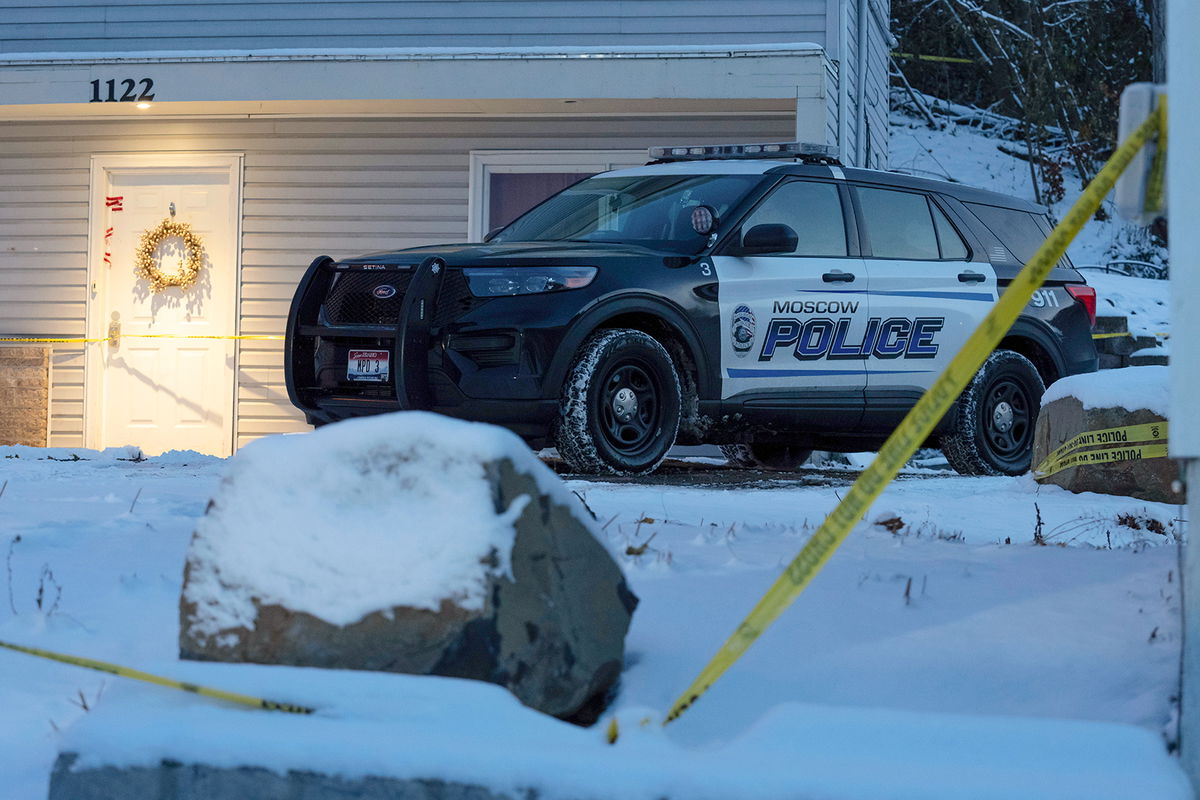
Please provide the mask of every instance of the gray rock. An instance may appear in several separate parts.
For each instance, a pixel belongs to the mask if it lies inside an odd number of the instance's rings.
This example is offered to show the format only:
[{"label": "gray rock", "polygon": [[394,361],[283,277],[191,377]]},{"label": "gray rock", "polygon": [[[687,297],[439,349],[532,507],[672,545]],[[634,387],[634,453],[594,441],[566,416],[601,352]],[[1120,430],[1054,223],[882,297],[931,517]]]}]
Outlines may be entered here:
[{"label": "gray rock", "polygon": [[[581,725],[594,722],[607,704],[624,664],[624,640],[637,599],[629,590],[619,567],[582,520],[591,516],[571,492],[542,493],[531,470],[545,468],[530,454],[531,463],[520,467],[507,457],[483,463],[483,479],[489,482],[497,514],[525,495],[531,499],[515,522],[510,578],[487,561],[475,565],[486,584],[482,609],[467,609],[446,598],[437,610],[399,606],[378,609],[353,624],[338,626],[309,613],[255,600],[257,617],[252,625],[211,632],[199,624],[199,605],[211,606],[222,599],[190,591],[197,570],[220,577],[220,563],[202,562],[195,552],[204,527],[197,531],[185,569],[180,609],[180,656],[186,659],[371,670],[477,679],[505,686],[526,706]],[[221,515],[220,491],[205,514]]]},{"label": "gray rock", "polygon": [[57,760],[51,774],[49,800],[237,800],[535,800],[537,791],[524,790],[515,795],[482,786],[435,779],[374,777],[350,778],[313,772],[290,771],[283,774],[257,767],[220,767],[164,761],[157,766],[135,767],[102,766],[73,770],[78,755],[64,752]]},{"label": "gray rock", "polygon": [[[1100,464],[1080,464],[1039,479],[1043,483],[1055,484],[1074,492],[1091,492],[1128,496],[1150,501],[1172,503],[1186,503],[1186,495],[1173,488],[1180,475],[1178,464],[1172,459],[1162,457]],[[1033,464],[1039,466],[1054,449],[1081,433],[1155,422],[1165,422],[1164,418],[1146,409],[1104,408],[1085,409],[1078,398],[1067,396],[1042,406],[1035,426]]]}]

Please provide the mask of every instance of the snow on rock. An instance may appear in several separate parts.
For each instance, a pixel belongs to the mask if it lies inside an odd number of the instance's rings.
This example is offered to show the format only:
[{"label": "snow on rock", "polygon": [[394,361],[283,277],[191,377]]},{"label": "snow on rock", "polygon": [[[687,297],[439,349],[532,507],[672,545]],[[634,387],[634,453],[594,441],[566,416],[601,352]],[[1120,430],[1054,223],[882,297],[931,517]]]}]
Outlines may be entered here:
[{"label": "snow on rock", "polygon": [[1162,418],[1168,417],[1169,388],[1168,383],[1168,366],[1138,366],[1074,375],[1060,379],[1048,387],[1042,399],[1042,407],[1066,397],[1073,397],[1079,400],[1084,409],[1121,408],[1131,411],[1145,409]]},{"label": "snow on rock", "polygon": [[[619,715],[620,739],[609,747],[600,729],[583,730],[528,711],[493,687],[450,680],[420,680],[404,676],[244,666],[190,665],[191,679],[202,677],[237,691],[318,704],[318,713],[305,717],[242,710],[138,684],[116,684],[104,703],[65,733],[49,796],[53,800],[91,796],[167,798],[160,787],[170,786],[177,800],[236,800],[278,785],[305,797],[522,797],[630,800],[747,800],[768,797],[825,798],[829,800],[937,800],[1021,798],[1025,800],[1093,800],[1141,798],[1180,800],[1192,797],[1185,775],[1152,732],[1121,724],[781,703],[746,731],[719,745],[689,749],[670,738],[673,731],[691,724],[687,716],[663,730],[660,708],[630,706]],[[421,783],[447,783],[445,794],[417,791]]]},{"label": "snow on rock", "polygon": [[594,524],[582,505],[514,434],[499,428],[416,411],[344,421],[307,435],[274,437],[254,442],[238,453],[196,530],[186,564],[180,607],[180,650],[184,658],[362,669],[475,678],[503,684],[531,707],[566,718],[598,713],[623,661],[624,637],[636,599],[627,589],[620,569],[595,538]]}]

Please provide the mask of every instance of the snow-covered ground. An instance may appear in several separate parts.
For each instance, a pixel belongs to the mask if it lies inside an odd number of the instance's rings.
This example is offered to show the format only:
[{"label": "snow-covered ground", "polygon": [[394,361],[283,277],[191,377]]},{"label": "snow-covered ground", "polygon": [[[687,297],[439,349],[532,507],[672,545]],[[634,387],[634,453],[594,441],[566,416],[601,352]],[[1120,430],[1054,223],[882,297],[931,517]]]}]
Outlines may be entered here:
[{"label": "snow-covered ground", "polygon": [[[965,478],[930,470],[908,470],[885,494],[800,599],[685,717],[660,732],[657,721],[801,547],[855,473],[812,469],[803,481],[691,487],[570,480],[567,485],[585,499],[641,601],[628,640],[627,668],[612,712],[622,721],[622,741],[608,749],[599,730],[576,729],[521,708],[498,687],[440,679],[239,665],[186,663],[177,659],[179,592],[188,540],[227,463],[185,452],[136,462],[133,449],[106,452],[0,447],[0,547],[5,559],[0,609],[0,639],[110,661],[153,672],[323,709],[314,719],[228,709],[200,698],[0,650],[0,796],[19,800],[45,797],[50,766],[61,747],[80,746],[116,761],[203,754],[215,763],[254,763],[378,775],[415,765],[461,781],[494,778],[528,787],[555,761],[579,791],[625,797],[766,797],[806,788],[820,797],[1183,797],[1179,774],[1161,755],[1175,738],[1180,636],[1178,550],[1181,508],[1039,486],[1030,478]],[[963,127],[935,133],[906,117],[893,116],[892,166],[1032,198],[1027,163],[998,152],[997,140]],[[1098,291],[1100,312],[1128,313],[1135,334],[1167,332],[1166,282],[1087,272]],[[1131,240],[1127,226],[1112,221],[1090,224],[1070,252],[1076,264],[1104,263]],[[997,784],[994,778],[1016,762],[1025,766],[1024,784]],[[889,765],[885,782],[861,769],[866,762]],[[1079,192],[1069,175],[1060,214]],[[752,785],[730,763],[754,772]]]},{"label": "snow-covered ground", "polygon": [[[927,712],[1126,723],[1172,741],[1180,639],[1177,551],[1179,508],[1121,498],[1073,494],[1021,478],[963,478],[923,470],[907,472],[893,485],[805,594],[690,712],[646,743],[647,752],[688,763],[729,756],[790,730],[797,747],[832,757],[838,748],[819,733],[849,724],[836,709],[857,708],[863,725],[947,729]],[[545,736],[601,748],[599,730],[584,732],[553,721],[536,721],[495,687],[461,688],[394,676],[344,677],[319,671],[178,662],[178,602],[187,541],[227,463],[181,452],[139,462],[93,453],[0,447],[0,547],[5,553],[5,596],[0,598],[0,639],[80,655],[291,702],[333,707],[333,716],[355,714],[382,690],[424,699],[415,720],[436,726],[430,741],[456,737],[469,704],[500,710],[536,750]],[[596,513],[606,542],[641,599],[628,640],[628,664],[614,710],[637,742],[637,719],[664,713],[836,502],[852,471],[824,486],[776,483],[757,488],[689,488],[568,481]],[[0,785],[16,800],[44,797],[51,763],[64,741],[123,758],[236,749],[240,758],[337,764],[338,750],[309,720],[240,720],[253,713],[210,707],[210,701],[1,650]],[[974,786],[965,761],[939,794],[922,782],[903,792],[848,776],[840,786],[851,796],[955,797],[954,787]],[[484,763],[512,761],[507,749],[451,772],[469,779]],[[359,754],[348,738],[345,769],[376,769],[376,762]],[[635,747],[626,749],[630,774],[653,774]],[[1022,796],[1067,797],[1035,781]],[[836,778],[817,770],[808,786],[838,785]],[[374,717],[354,731],[371,737],[383,720]],[[1140,796],[1118,780],[1108,796]],[[1171,779],[1153,769],[1137,778],[1154,782]],[[919,748],[899,750],[913,758],[934,757]],[[641,786],[652,797],[662,775]],[[622,784],[614,797],[640,795]],[[1012,736],[1052,735],[1036,728]],[[123,727],[147,733],[112,736]],[[231,741],[230,724],[246,730]],[[1033,545],[1036,530],[1050,546]]]}]

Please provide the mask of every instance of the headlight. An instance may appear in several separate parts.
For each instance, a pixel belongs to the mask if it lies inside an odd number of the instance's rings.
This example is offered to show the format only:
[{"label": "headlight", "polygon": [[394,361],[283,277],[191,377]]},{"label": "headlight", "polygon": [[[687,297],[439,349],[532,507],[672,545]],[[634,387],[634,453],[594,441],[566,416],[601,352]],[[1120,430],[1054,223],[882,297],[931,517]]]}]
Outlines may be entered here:
[{"label": "headlight", "polygon": [[557,266],[553,267],[471,268],[462,269],[471,293],[478,297],[489,297],[525,295],[580,288],[590,285],[598,270],[594,267]]}]

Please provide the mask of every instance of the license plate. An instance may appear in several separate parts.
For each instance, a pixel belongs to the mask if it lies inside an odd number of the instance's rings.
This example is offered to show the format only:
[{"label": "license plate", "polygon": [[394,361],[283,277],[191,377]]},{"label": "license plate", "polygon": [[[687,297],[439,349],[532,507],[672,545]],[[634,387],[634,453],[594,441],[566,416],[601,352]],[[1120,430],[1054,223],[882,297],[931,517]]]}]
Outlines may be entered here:
[{"label": "license plate", "polygon": [[350,350],[348,354],[347,373],[347,380],[358,381],[386,382],[389,377],[389,351],[383,350]]}]

